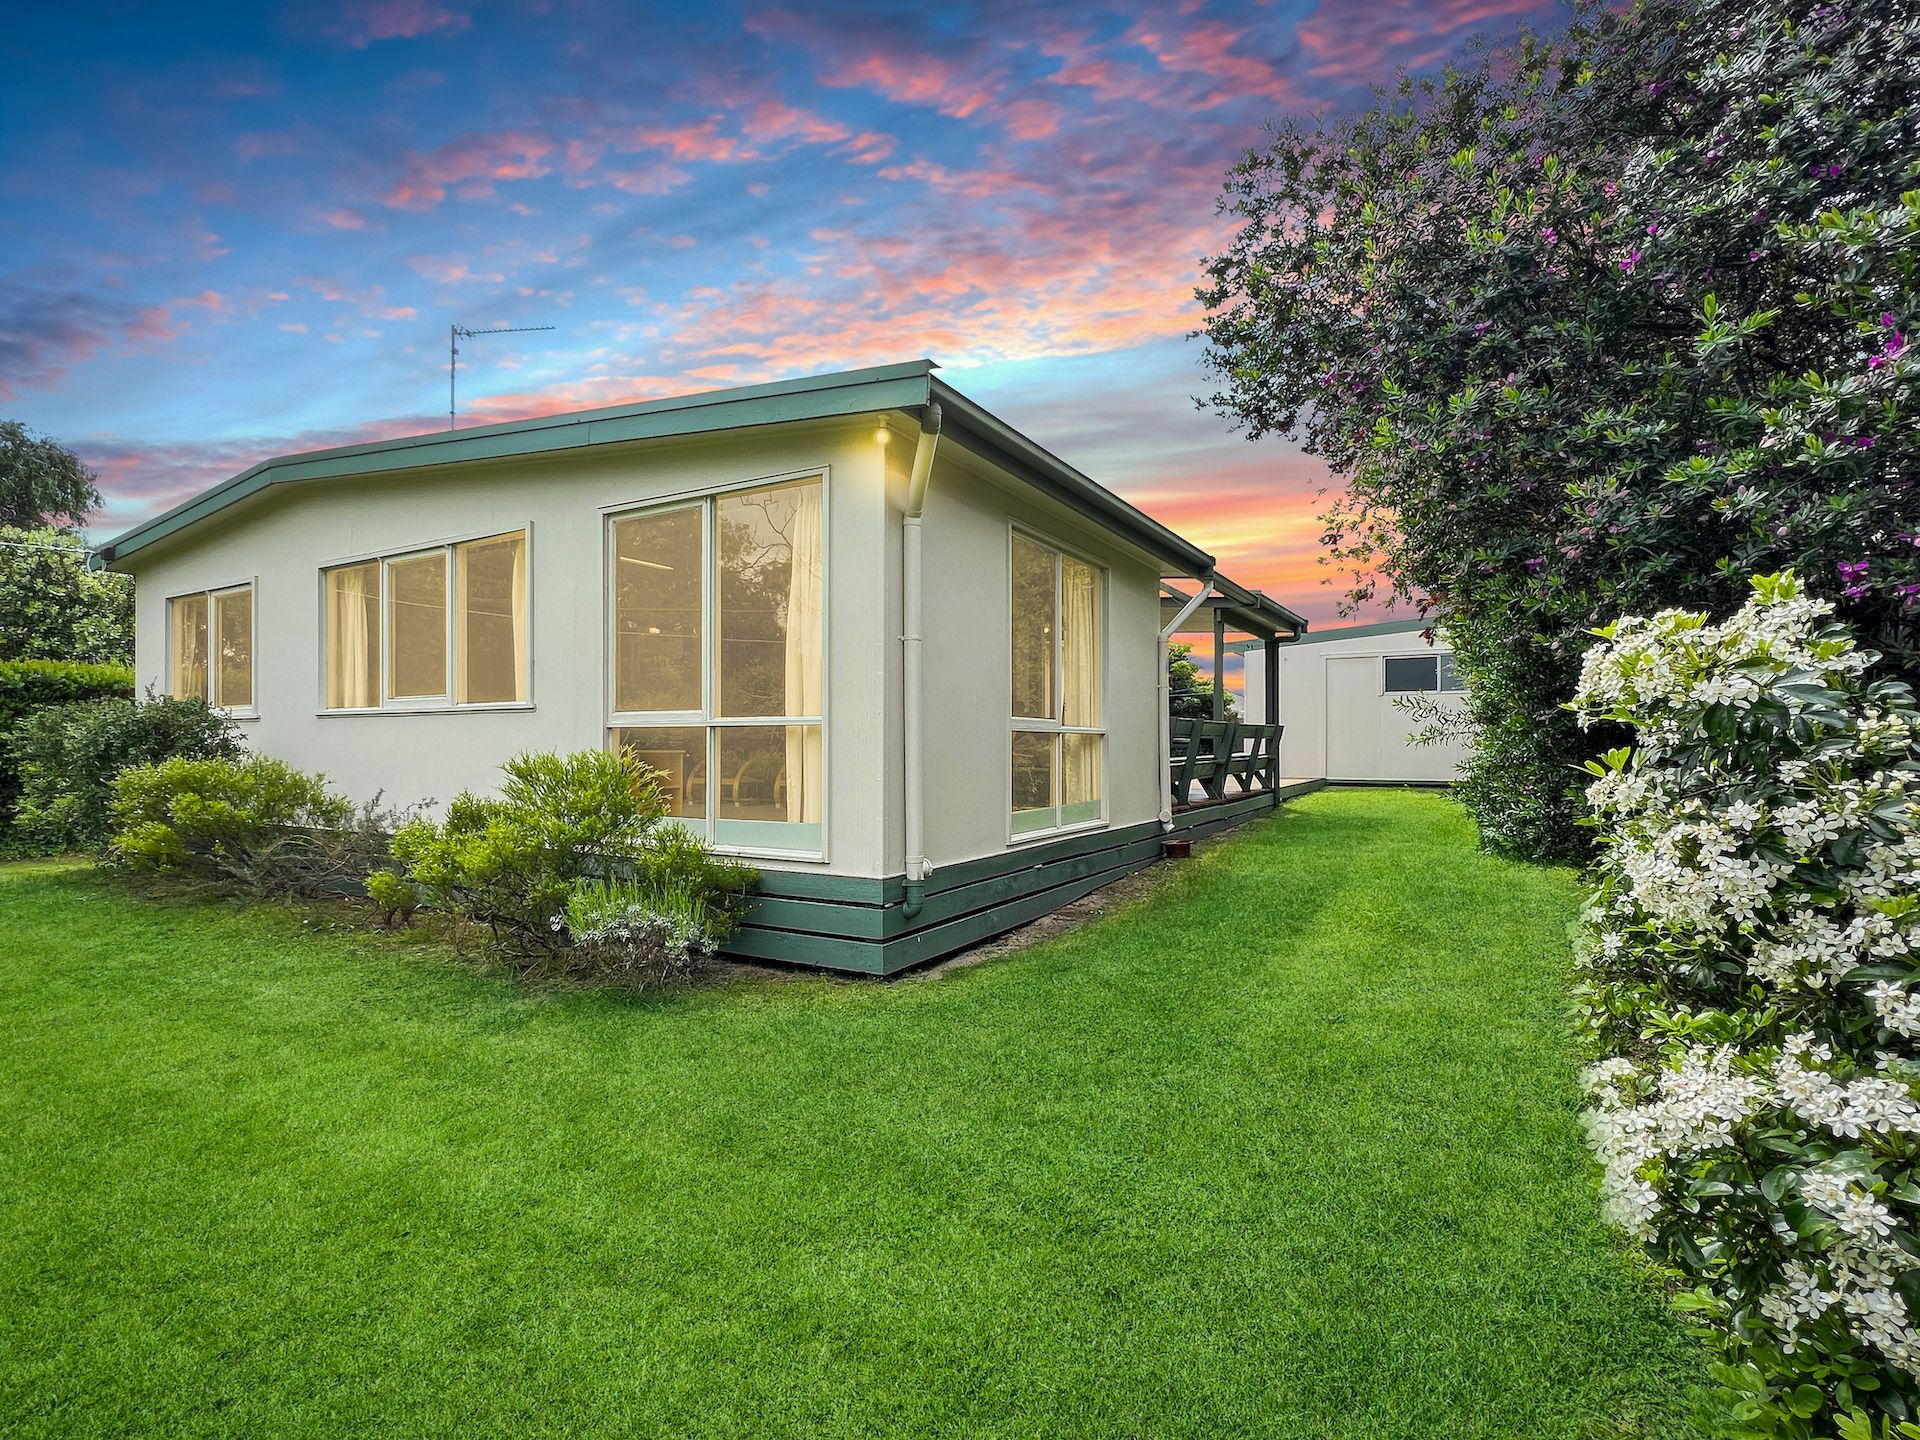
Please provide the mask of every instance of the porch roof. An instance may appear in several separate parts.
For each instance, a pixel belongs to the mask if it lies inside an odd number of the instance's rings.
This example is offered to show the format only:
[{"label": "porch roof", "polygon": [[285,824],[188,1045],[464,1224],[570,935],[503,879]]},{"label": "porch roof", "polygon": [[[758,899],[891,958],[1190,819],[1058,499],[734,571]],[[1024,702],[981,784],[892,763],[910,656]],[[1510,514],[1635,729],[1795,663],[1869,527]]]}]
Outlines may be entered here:
[{"label": "porch roof", "polygon": [[[1216,616],[1223,620],[1227,630],[1250,635],[1263,642],[1268,639],[1297,640],[1309,629],[1307,620],[1257,589],[1247,589],[1217,572],[1211,576],[1215,592],[1196,608],[1176,634],[1214,634]],[[1182,591],[1168,584],[1161,600],[1162,625],[1172,622],[1192,596],[1192,590]]]},{"label": "porch roof", "polygon": [[117,565],[148,546],[171,538],[220,512],[281,486],[328,479],[408,471],[425,467],[537,455],[587,446],[700,434],[797,421],[840,418],[898,410],[920,415],[931,402],[942,406],[942,434],[1114,532],[1160,562],[1171,575],[1212,575],[1214,557],[1122,499],[934,376],[935,362],[925,358],[902,363],[272,457],[114,538],[96,551],[102,564]]}]

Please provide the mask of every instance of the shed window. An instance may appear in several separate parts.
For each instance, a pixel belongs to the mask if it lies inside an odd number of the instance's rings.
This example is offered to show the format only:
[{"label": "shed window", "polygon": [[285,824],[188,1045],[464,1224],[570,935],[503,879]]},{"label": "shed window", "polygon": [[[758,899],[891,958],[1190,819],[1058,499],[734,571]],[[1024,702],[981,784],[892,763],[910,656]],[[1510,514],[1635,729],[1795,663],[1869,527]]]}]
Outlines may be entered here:
[{"label": "shed window", "polygon": [[1103,684],[1104,573],[1088,562],[1016,531],[1010,540],[1010,825],[1016,838],[1098,823],[1104,818],[1103,779],[1105,729],[1102,708]]},{"label": "shed window", "polygon": [[226,711],[245,712],[254,709],[253,590],[251,584],[173,597],[168,600],[169,690],[177,698],[198,698]]},{"label": "shed window", "polygon": [[325,672],[324,703],[327,709],[409,708],[524,703],[529,695],[528,532],[517,531],[322,571]]},{"label": "shed window", "polygon": [[1384,658],[1384,690],[1388,693],[1434,692],[1439,688],[1437,656],[1388,657]]},{"label": "shed window", "polygon": [[815,477],[731,491],[687,504],[615,518],[610,527],[612,739],[652,769],[671,813],[721,847],[810,856],[824,854],[824,478]]}]

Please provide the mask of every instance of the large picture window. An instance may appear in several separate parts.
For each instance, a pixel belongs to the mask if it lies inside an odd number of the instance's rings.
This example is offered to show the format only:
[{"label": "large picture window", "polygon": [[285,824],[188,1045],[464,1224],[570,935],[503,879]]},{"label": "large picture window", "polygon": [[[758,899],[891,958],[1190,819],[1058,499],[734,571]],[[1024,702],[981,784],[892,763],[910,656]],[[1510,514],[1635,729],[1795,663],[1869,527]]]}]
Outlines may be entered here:
[{"label": "large picture window", "polygon": [[722,847],[816,856],[823,853],[824,481],[819,476],[729,492],[673,507],[615,518],[610,524],[612,742],[631,751],[657,773],[671,813]]},{"label": "large picture window", "polygon": [[327,709],[421,708],[522,703],[528,699],[528,536],[523,530],[329,568],[322,572],[325,643],[324,703]]},{"label": "large picture window", "polygon": [[177,698],[200,698],[219,709],[241,713],[254,710],[253,590],[251,584],[172,597],[168,600],[169,690]]},{"label": "large picture window", "polygon": [[1010,542],[1010,708],[1011,832],[1021,837],[1099,823],[1104,819],[1103,778],[1105,726],[1102,712],[1104,575],[1098,566],[1016,531]]}]

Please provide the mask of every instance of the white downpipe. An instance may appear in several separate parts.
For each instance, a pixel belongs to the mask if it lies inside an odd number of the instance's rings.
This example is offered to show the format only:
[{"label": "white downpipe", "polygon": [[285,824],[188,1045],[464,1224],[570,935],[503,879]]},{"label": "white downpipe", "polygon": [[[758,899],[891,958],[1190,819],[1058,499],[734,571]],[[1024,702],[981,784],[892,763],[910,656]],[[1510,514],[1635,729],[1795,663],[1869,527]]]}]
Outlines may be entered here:
[{"label": "white downpipe", "polygon": [[1187,620],[1214,592],[1214,583],[1209,577],[1172,620],[1159,631],[1157,685],[1158,700],[1158,760],[1160,805],[1158,817],[1164,832],[1172,829],[1170,691],[1168,675],[1170,644],[1173,636]]},{"label": "white downpipe", "polygon": [[902,914],[910,920],[922,909],[925,879],[930,870],[925,853],[924,824],[922,666],[922,517],[943,416],[938,402],[926,405],[911,470],[903,527],[902,577],[903,583],[903,705],[904,761],[903,786],[906,865],[906,895]]}]

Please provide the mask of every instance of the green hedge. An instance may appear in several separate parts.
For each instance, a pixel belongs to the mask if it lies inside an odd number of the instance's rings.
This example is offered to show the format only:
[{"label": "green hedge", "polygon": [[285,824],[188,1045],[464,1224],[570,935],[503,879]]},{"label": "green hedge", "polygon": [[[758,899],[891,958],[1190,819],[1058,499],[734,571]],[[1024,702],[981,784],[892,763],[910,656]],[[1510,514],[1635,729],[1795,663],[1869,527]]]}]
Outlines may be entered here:
[{"label": "green hedge", "polygon": [[131,670],[125,666],[41,660],[0,661],[0,854],[19,852],[24,847],[12,824],[20,784],[10,735],[15,726],[28,716],[47,707],[104,698],[133,698],[135,681]]}]

